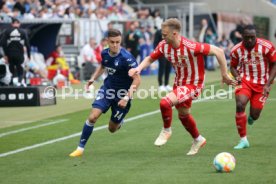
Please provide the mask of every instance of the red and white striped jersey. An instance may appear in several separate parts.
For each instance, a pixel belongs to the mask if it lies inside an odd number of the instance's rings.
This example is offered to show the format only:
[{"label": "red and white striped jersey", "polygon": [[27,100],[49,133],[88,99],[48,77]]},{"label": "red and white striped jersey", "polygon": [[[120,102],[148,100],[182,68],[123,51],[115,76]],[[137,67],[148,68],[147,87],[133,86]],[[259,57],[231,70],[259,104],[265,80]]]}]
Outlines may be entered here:
[{"label": "red and white striped jersey", "polygon": [[172,64],[175,70],[176,74],[174,85],[177,86],[181,86],[189,84],[202,87],[204,82],[205,77],[204,60],[203,56],[209,54],[210,49],[210,45],[202,43],[194,42],[189,40],[184,37],[181,37],[181,42],[179,48],[174,48],[169,44],[166,43],[165,40],[161,41],[155,49],[149,56],[154,60],[155,60],[163,56],[169,60]]},{"label": "red and white striped jersey", "polygon": [[268,41],[263,39],[257,38],[256,41],[255,47],[250,50],[246,49],[243,44],[243,42],[241,42],[233,47],[230,55],[231,61],[231,66],[235,68],[239,67],[239,71],[242,78],[252,83],[256,84],[260,84],[264,85],[267,81],[269,76],[270,67],[269,64],[273,62],[276,62],[276,52],[275,48],[272,43]]}]

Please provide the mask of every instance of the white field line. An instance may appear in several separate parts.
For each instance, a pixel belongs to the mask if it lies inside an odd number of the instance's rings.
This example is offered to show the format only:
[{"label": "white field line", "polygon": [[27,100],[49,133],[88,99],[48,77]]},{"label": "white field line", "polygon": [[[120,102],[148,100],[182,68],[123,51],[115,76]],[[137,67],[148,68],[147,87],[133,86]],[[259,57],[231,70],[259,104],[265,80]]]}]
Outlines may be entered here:
[{"label": "white field line", "polygon": [[[0,158],[3,157],[5,157],[14,154],[29,150],[47,145],[66,140],[71,138],[76,137],[81,135],[81,131],[77,133],[71,134],[71,135],[59,138],[44,142],[36,144],[18,149],[4,153],[2,153],[0,154]],[[159,113],[160,111],[161,110],[157,110],[147,113],[146,113],[126,119],[125,122],[127,122],[142,118],[144,118],[144,117]],[[205,98],[193,101],[193,103],[197,103],[209,100],[222,95],[228,94],[234,92],[231,90],[224,93],[220,93],[217,95],[213,95],[207,98]],[[103,125],[105,126],[101,126],[94,129],[94,131],[103,130],[101,129],[107,128],[107,125]]]},{"label": "white field line", "polygon": [[0,138],[8,135],[15,134],[20,132],[24,132],[25,131],[34,129],[42,127],[51,125],[61,123],[67,121],[69,121],[69,119],[61,119],[59,120],[50,122],[39,125],[29,127],[16,130],[3,133],[0,133]]}]

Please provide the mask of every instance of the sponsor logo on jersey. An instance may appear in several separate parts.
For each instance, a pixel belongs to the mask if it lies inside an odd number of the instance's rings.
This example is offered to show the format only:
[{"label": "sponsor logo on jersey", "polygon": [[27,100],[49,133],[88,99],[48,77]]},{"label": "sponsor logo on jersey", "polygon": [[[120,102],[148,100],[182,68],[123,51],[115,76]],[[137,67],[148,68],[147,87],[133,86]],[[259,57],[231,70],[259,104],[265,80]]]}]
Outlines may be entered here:
[{"label": "sponsor logo on jersey", "polygon": [[243,64],[252,65],[256,65],[260,64],[260,60],[256,59],[252,60],[253,59],[250,59],[242,61],[245,63]]},{"label": "sponsor logo on jersey", "polygon": [[106,67],[108,74],[109,75],[113,75],[116,71],[116,69],[108,67]]},{"label": "sponsor logo on jersey", "polygon": [[178,62],[177,63],[173,63],[174,66],[181,67],[187,67],[187,64],[186,63]]},{"label": "sponsor logo on jersey", "polygon": [[128,66],[132,67],[136,66],[136,63],[134,62],[128,65]]}]

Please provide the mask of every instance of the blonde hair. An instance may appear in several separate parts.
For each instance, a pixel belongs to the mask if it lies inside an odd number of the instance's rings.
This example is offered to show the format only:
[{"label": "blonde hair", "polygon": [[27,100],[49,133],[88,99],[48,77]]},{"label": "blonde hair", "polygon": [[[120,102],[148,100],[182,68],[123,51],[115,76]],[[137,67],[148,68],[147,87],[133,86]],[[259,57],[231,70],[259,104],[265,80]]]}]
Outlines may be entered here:
[{"label": "blonde hair", "polygon": [[179,20],[175,18],[170,18],[163,22],[161,26],[163,27],[161,28],[166,27],[168,27],[172,30],[177,30],[175,31],[180,32],[181,30],[181,24]]}]

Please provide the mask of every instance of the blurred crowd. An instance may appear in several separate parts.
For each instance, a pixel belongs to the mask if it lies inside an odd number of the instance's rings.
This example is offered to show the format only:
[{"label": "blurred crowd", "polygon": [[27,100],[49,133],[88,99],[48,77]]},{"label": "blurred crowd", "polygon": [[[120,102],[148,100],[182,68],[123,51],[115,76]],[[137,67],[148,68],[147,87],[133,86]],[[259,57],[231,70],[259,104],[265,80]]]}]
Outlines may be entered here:
[{"label": "blurred crowd", "polygon": [[88,18],[94,20],[115,20],[142,19],[147,19],[153,16],[148,8],[134,9],[129,6],[124,0],[2,0],[0,4],[0,15],[2,18],[2,20],[8,19],[9,15],[18,19],[32,19],[36,18],[47,19],[57,19],[62,18],[69,19]]},{"label": "blurred crowd", "polygon": [[[126,24],[126,31],[124,35],[123,46],[134,55],[138,62],[142,61],[154,48],[154,39],[159,30],[160,35],[161,24],[163,20],[158,9],[142,8],[138,9],[132,8],[126,4],[124,0],[4,0],[0,2],[0,14],[1,20],[10,19],[9,17],[17,18],[18,20],[39,18],[44,19],[69,19],[88,18],[92,20],[107,20],[107,30],[103,30],[103,36],[98,43],[94,37],[90,38],[87,44],[81,46],[80,54],[77,59],[77,65],[73,67],[78,67],[78,70],[70,68],[72,66],[67,61],[61,46],[57,45],[50,55],[44,58],[37,47],[31,47],[31,56],[30,60],[25,62],[25,68],[28,78],[32,79],[40,78],[46,81],[52,82],[57,86],[57,77],[73,84],[79,83],[79,80],[88,80],[101,61],[101,51],[107,47],[106,32],[110,29],[114,27],[114,22],[123,20]],[[216,28],[213,27],[207,19],[202,19],[200,29],[198,35],[195,35],[194,41],[202,42],[218,46],[224,50],[226,58],[229,63],[229,58],[230,51],[233,46],[241,41],[242,24],[238,25],[235,29],[230,32],[230,35],[223,34],[218,37]],[[205,57],[205,66],[207,70],[216,70],[216,64],[215,57]],[[142,72],[142,74],[150,74],[158,69],[158,61]],[[41,81],[34,80],[30,83],[41,83]],[[130,19],[140,21],[127,21]],[[168,68],[164,70],[171,71]]]}]

